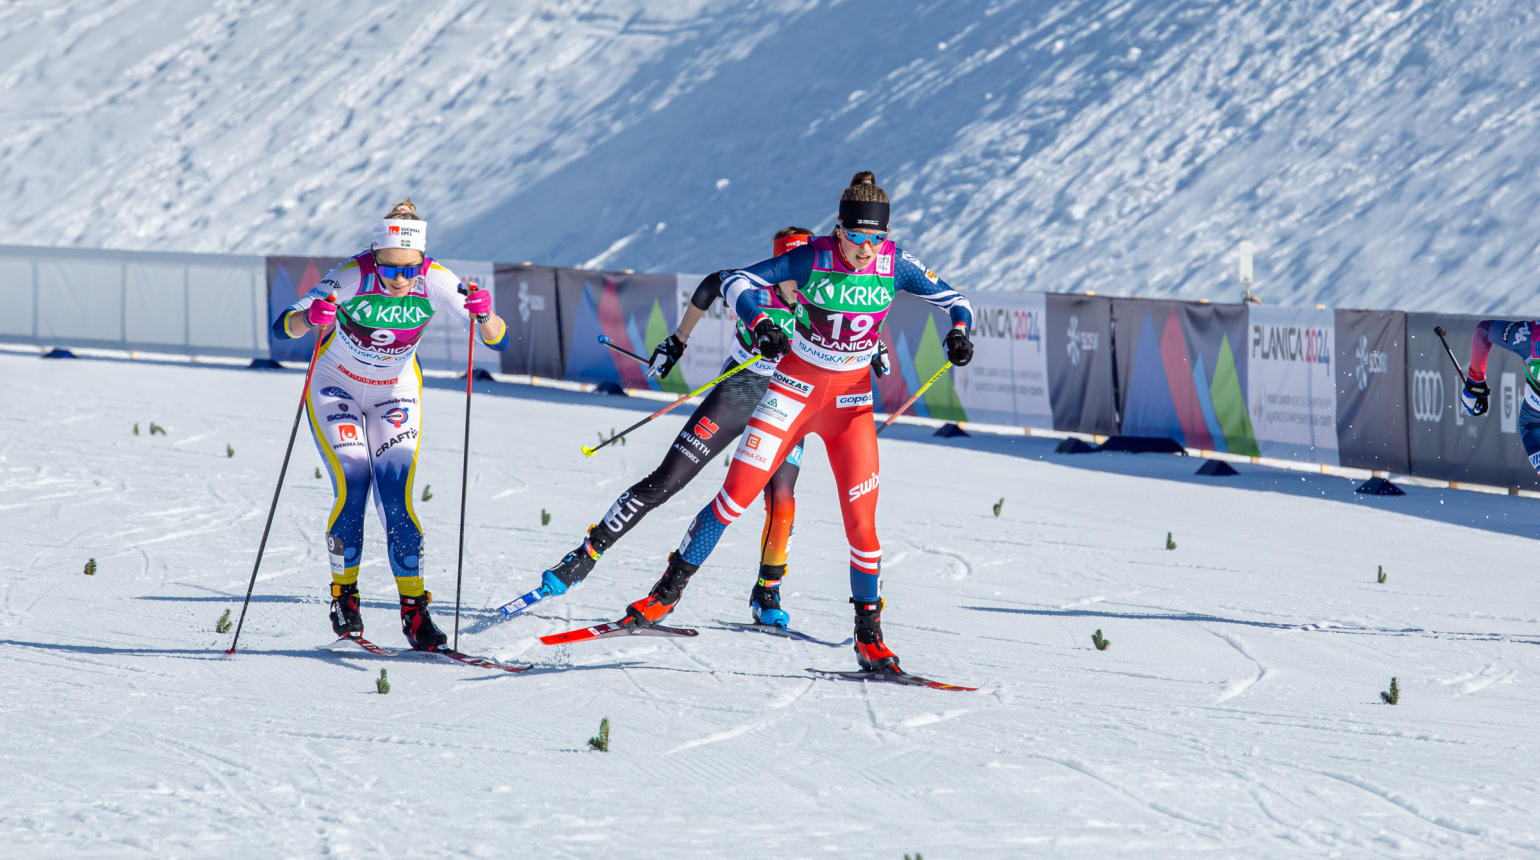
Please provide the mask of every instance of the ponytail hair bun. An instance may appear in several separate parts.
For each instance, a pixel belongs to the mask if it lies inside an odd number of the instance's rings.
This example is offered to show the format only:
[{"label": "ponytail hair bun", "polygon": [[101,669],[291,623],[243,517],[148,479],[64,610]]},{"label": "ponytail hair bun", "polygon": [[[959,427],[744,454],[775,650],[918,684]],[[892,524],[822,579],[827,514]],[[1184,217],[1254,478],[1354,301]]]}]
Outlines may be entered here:
[{"label": "ponytail hair bun", "polygon": [[867,185],[876,186],[874,173],[870,171],[862,171],[855,174],[852,179],[849,186],[853,188],[863,185]]}]

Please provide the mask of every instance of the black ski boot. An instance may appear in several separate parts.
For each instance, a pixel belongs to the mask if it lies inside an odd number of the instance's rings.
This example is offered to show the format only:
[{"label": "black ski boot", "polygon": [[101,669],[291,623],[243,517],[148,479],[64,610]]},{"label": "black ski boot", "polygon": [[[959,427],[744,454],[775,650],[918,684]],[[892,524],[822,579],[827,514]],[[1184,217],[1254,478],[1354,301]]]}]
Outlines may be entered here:
[{"label": "black ski boot", "polygon": [[627,609],[624,622],[626,626],[645,627],[653,626],[673,611],[691,577],[698,569],[698,565],[686,562],[675,552],[670,554],[668,567],[665,573],[654,586],[648,596],[631,604]]},{"label": "black ski boot", "polygon": [[582,545],[565,556],[555,565],[543,573],[540,589],[547,596],[554,596],[564,594],[568,588],[581,582],[589,575],[609,544],[603,537],[595,534],[597,524],[590,527],[588,536]]},{"label": "black ski boot", "polygon": [[900,671],[897,655],[884,644],[880,621],[884,601],[880,599],[874,602],[859,601],[851,597],[851,603],[855,605],[854,647],[863,670],[871,672]]},{"label": "black ski boot", "polygon": [[789,615],[781,608],[779,590],[787,569],[787,565],[767,565],[761,564],[758,581],[751,591],[750,600],[751,611],[755,622],[762,625],[775,626],[785,629],[789,624]]},{"label": "black ski boot", "polygon": [[333,629],[338,637],[363,634],[364,627],[360,612],[360,600],[356,583],[343,584],[333,583],[331,587],[332,599],[329,612]]},{"label": "black ski boot", "polygon": [[432,601],[431,592],[425,592],[421,595],[416,597],[401,596],[401,612],[402,630],[413,650],[426,651],[434,650],[447,644],[448,638],[435,624],[428,610],[428,606]]}]

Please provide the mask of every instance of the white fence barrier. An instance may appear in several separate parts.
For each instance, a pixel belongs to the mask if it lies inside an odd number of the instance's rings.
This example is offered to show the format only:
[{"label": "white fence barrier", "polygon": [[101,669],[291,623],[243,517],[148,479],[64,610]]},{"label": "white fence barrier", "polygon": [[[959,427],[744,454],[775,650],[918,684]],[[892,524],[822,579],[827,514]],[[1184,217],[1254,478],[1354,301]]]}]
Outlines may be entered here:
[{"label": "white fence barrier", "polygon": [[0,246],[0,342],[236,357],[266,357],[269,349],[265,257]]}]

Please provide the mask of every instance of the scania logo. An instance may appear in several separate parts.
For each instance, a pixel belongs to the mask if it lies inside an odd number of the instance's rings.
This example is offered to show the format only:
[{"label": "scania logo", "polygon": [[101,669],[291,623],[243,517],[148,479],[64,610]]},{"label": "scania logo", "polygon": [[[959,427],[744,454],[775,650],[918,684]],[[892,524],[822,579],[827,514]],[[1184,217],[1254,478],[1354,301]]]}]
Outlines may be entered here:
[{"label": "scania logo", "polygon": [[1444,388],[1443,377],[1439,372],[1426,370],[1416,370],[1413,375],[1411,390],[1412,408],[1414,419],[1420,421],[1437,422],[1441,420],[1444,409]]}]

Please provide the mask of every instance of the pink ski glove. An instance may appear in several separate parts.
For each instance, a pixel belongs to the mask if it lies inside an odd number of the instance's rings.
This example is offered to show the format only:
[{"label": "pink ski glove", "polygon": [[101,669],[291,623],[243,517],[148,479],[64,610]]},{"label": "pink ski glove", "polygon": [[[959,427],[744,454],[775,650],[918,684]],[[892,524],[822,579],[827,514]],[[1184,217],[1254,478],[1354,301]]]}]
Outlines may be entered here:
[{"label": "pink ski glove", "polygon": [[490,290],[472,289],[465,299],[465,308],[467,312],[476,317],[479,322],[485,322],[492,311],[493,300]]},{"label": "pink ski glove", "polygon": [[319,300],[312,303],[306,311],[306,319],[310,326],[317,327],[329,325],[335,322],[337,311],[335,303],[329,300]]}]

